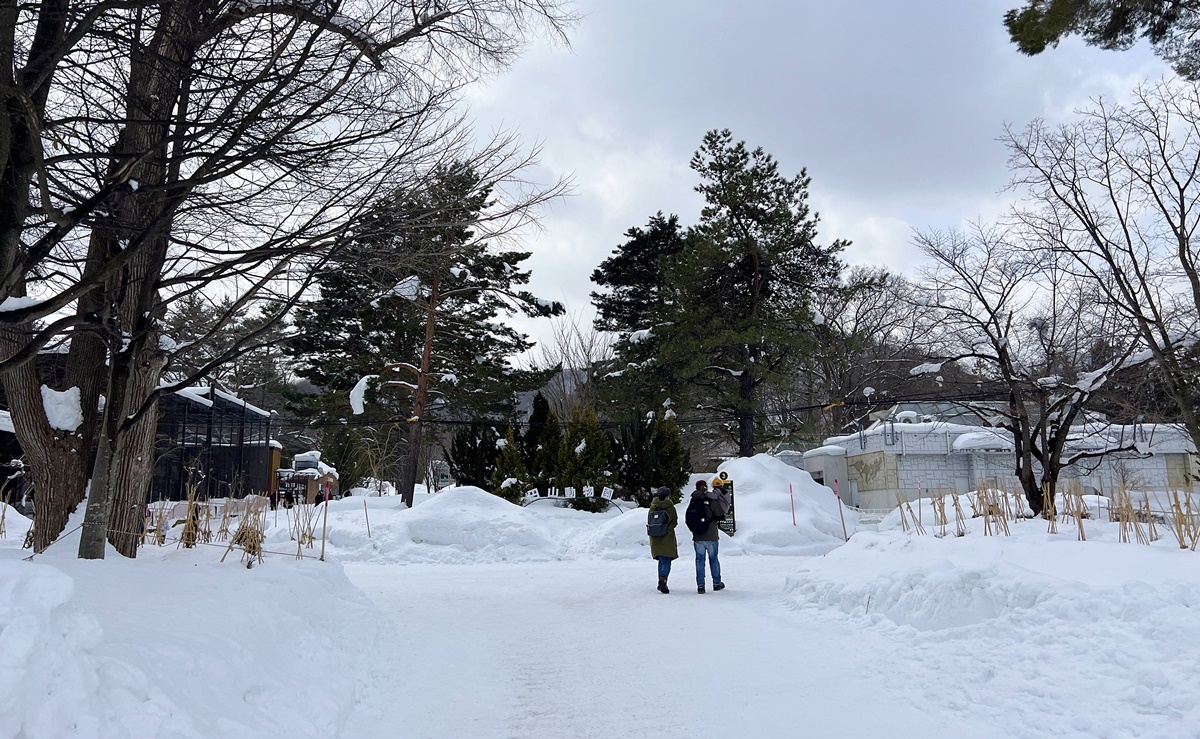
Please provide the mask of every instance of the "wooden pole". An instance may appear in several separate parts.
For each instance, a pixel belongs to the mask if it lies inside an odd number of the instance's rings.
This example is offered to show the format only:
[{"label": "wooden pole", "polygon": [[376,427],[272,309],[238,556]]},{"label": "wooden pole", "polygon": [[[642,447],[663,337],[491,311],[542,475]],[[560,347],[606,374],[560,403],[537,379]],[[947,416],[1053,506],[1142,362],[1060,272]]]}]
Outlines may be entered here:
[{"label": "wooden pole", "polygon": [[794,499],[793,485],[789,483],[789,494],[791,501],[791,508],[792,512],[793,526],[796,526]]},{"label": "wooden pole", "polygon": [[844,537],[844,540],[848,542],[848,535],[845,524],[842,500],[840,496],[840,489],[838,480],[835,479],[835,494],[838,500],[839,506],[839,515],[841,519]]},{"label": "wooden pole", "polygon": [[366,522],[366,527],[368,535],[368,538],[371,538],[371,534],[369,522],[369,516],[367,508],[367,500],[364,496],[363,504],[364,508],[364,515]]}]

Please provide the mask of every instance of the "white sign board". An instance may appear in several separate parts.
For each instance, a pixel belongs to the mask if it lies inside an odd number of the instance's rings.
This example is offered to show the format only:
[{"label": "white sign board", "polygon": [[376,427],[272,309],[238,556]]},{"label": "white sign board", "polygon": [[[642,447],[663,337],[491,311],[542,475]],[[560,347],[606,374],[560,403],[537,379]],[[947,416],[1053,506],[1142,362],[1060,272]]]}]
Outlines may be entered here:
[{"label": "white sign board", "polygon": [[593,487],[589,486],[585,486],[583,489],[583,497],[587,498],[591,498],[595,497],[595,491]]},{"label": "white sign board", "polygon": [[606,486],[601,493],[602,498],[609,500],[613,499],[614,490]]},{"label": "white sign board", "polygon": [[568,499],[574,499],[576,496],[576,490],[572,487],[567,487],[564,491],[564,497]]}]

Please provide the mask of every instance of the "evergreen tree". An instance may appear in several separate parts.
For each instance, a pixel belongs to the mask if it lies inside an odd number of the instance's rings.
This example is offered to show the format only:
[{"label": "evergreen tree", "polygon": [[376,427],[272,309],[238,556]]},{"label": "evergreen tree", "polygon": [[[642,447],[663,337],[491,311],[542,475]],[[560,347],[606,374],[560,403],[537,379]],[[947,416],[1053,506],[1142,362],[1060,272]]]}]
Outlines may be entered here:
[{"label": "evergreen tree", "polygon": [[646,228],[632,227],[624,234],[628,240],[621,245],[592,272],[591,281],[608,291],[591,293],[592,302],[596,309],[595,327],[599,330],[627,333],[652,326],[661,314],[665,298],[666,278],[663,260],[684,250],[685,240],[677,214],[664,217],[661,211],[650,218]]},{"label": "evergreen tree", "polygon": [[[603,488],[612,484],[612,477],[609,467],[609,441],[593,408],[581,405],[574,408],[567,423],[566,433],[560,452],[560,487],[574,487],[577,496],[569,501],[570,506],[579,510],[598,511],[607,507],[607,501],[598,496]],[[584,498],[584,487],[594,487],[595,497]]]},{"label": "evergreen tree", "polygon": [[[364,375],[380,375],[367,394],[368,404],[380,404],[394,416],[408,419],[398,488],[409,502],[421,451],[424,420],[431,413],[462,419],[483,416],[502,421],[512,417],[514,394],[531,375],[510,369],[508,359],[532,346],[525,336],[502,318],[515,312],[541,316],[561,312],[561,305],[539,301],[520,287],[529,281],[529,272],[520,268],[529,252],[495,250],[476,236],[474,227],[483,217],[491,196],[490,186],[468,167],[450,166],[434,172],[422,190],[398,193],[382,203],[360,231],[349,259],[320,275],[320,298],[297,312],[298,337],[289,345],[301,374],[343,398]],[[470,383],[459,383],[458,377],[470,377]]]},{"label": "evergreen tree", "polygon": [[599,397],[605,406],[626,407],[644,404],[646,400],[668,396],[676,391],[676,370],[663,362],[662,351],[664,321],[669,314],[667,266],[671,258],[685,250],[688,242],[676,215],[665,217],[660,212],[650,218],[646,228],[632,227],[626,233],[627,241],[616,249],[592,274],[591,280],[606,291],[590,293],[597,312],[596,329],[617,333],[617,337],[613,347],[615,358],[610,367],[600,372]]},{"label": "evergreen tree", "polygon": [[672,411],[667,410],[659,415],[655,427],[655,445],[657,449],[655,471],[652,488],[669,487],[673,490],[672,500],[677,503],[682,499],[682,492],[689,479],[691,471],[691,461],[690,454],[683,442],[681,433]]},{"label": "evergreen tree", "polygon": [[497,454],[497,435],[495,429],[489,425],[481,423],[472,423],[455,431],[450,448],[443,451],[452,475],[459,485],[468,485],[487,489],[490,485],[495,474]]},{"label": "evergreen tree", "polygon": [[551,415],[551,409],[548,401],[539,390],[533,397],[532,408],[527,430],[521,438],[521,444],[522,456],[525,467],[529,470],[535,469],[537,465],[537,453],[541,443],[541,439]]},{"label": "evergreen tree", "polygon": [[505,436],[498,444],[500,450],[496,460],[491,489],[493,493],[514,503],[518,503],[526,491],[531,487],[529,474],[522,458],[522,449],[514,429],[510,427]]},{"label": "evergreen tree", "polygon": [[682,499],[682,487],[687,483],[690,470],[690,456],[683,442],[671,411],[657,414],[652,412],[640,417],[635,414],[629,421],[622,423],[619,436],[614,441],[614,469],[616,482],[642,507],[649,507],[654,491],[664,486],[672,489],[674,503]]},{"label": "evergreen tree", "polygon": [[542,496],[548,495],[552,489],[563,487],[557,482],[560,474],[561,449],[563,445],[563,433],[560,419],[540,392],[535,395],[533,409],[528,428],[522,439],[522,447],[525,464],[531,480]]},{"label": "evergreen tree", "polygon": [[827,247],[816,244],[818,217],[807,204],[810,179],[804,170],[791,179],[779,174],[777,162],[760,148],[749,150],[744,142],[734,143],[730,130],[710,131],[690,163],[702,180],[696,189],[706,198],[700,221],[690,234],[690,248],[673,258],[668,268],[669,294],[666,300],[670,319],[660,350],[664,362],[676,368],[682,381],[703,393],[713,407],[726,409],[736,418],[739,456],[751,456],[755,450],[756,419],[760,408],[760,389],[765,383],[790,384],[813,331],[812,293],[837,278],[842,266],[836,255],[849,243],[837,240]]},{"label": "evergreen tree", "polygon": [[1004,22],[1012,40],[1023,54],[1036,55],[1059,43],[1062,38],[1078,34],[1088,45],[1106,49],[1128,49],[1141,39],[1149,40],[1159,56],[1171,64],[1182,77],[1195,81],[1200,78],[1200,3],[1193,0],[1027,0],[1025,6],[1005,12]]}]

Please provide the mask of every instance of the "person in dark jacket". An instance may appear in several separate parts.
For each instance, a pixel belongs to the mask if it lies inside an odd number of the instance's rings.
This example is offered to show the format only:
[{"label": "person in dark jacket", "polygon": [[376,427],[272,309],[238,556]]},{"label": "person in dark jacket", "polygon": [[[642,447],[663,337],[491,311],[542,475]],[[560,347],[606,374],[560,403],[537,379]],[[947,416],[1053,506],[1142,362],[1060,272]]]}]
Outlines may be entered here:
[{"label": "person in dark jacket", "polygon": [[[725,586],[721,578],[721,571],[718,555],[719,533],[718,523],[725,515],[717,511],[727,511],[729,507],[728,493],[709,490],[705,480],[698,480],[690,501],[687,513],[689,526],[693,534],[693,542],[696,558],[697,593],[705,593],[705,557],[711,570],[714,591],[722,590]],[[695,526],[694,522],[699,522],[700,526]]]},{"label": "person in dark jacket", "polygon": [[665,486],[657,490],[650,506],[651,511],[656,510],[665,510],[669,518],[669,527],[666,535],[657,537],[653,536],[649,537],[651,554],[658,562],[658,590],[665,594],[669,593],[667,582],[670,572],[671,562],[678,557],[677,541],[675,531],[678,521],[678,512],[670,499],[671,490]]}]

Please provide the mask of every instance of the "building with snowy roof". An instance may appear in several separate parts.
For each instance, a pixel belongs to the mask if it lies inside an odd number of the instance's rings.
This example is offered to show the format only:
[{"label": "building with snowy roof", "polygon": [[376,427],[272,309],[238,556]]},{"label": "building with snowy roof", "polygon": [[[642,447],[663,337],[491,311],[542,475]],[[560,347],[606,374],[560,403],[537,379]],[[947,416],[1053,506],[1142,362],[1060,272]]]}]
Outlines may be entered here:
[{"label": "building with snowy roof", "polygon": [[[892,508],[900,500],[913,500],[932,491],[965,493],[980,487],[1020,488],[1015,475],[1014,445],[1010,432],[982,425],[929,419],[929,414],[900,412],[853,434],[827,438],[822,446],[798,455],[790,454],[783,460],[806,470],[818,481],[830,487],[838,486],[846,503],[861,508]],[[1063,469],[1062,481],[1076,480],[1087,493],[1106,494],[1119,487],[1150,492],[1195,490],[1200,471],[1194,446],[1181,427],[1169,424],[1141,424],[1134,426],[1094,424],[1079,426],[1068,443],[1067,455],[1091,455]]]}]

